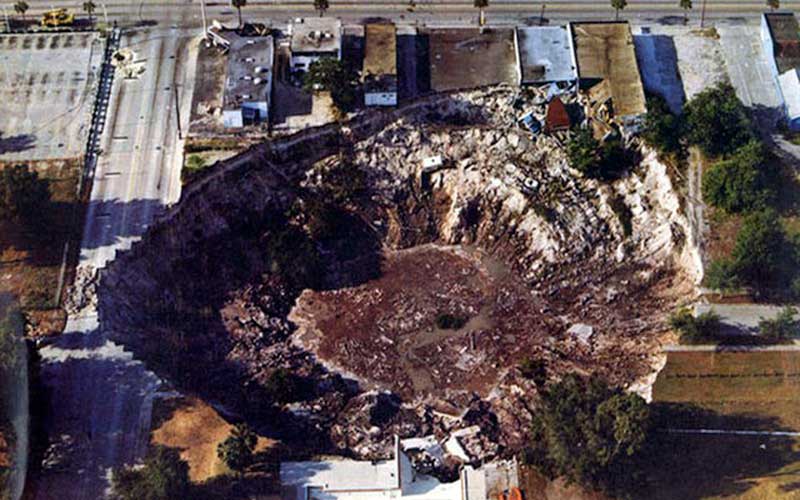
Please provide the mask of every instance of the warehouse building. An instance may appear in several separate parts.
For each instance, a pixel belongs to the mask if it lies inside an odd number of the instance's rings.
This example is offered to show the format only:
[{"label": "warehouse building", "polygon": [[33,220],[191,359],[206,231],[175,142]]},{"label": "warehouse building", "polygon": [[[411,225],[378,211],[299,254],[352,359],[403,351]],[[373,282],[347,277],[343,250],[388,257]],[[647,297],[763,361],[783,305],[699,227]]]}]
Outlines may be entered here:
[{"label": "warehouse building", "polygon": [[340,20],[333,18],[298,18],[289,25],[291,58],[290,62],[292,71],[308,71],[310,64],[324,57],[333,57],[341,60],[342,36],[342,25]]},{"label": "warehouse building", "polygon": [[223,99],[223,126],[230,128],[240,128],[246,125],[268,120],[271,97],[274,48],[272,36],[258,37],[242,37],[233,33],[224,33],[229,43],[228,61]]},{"label": "warehouse building", "polygon": [[362,72],[364,91],[365,106],[396,106],[398,101],[398,90],[396,44],[396,29],[394,24],[368,24],[365,28],[365,51]]},{"label": "warehouse building", "polygon": [[569,83],[577,80],[577,65],[568,26],[554,26],[552,27],[520,27],[516,29],[516,43],[520,85],[537,85],[549,83]]}]

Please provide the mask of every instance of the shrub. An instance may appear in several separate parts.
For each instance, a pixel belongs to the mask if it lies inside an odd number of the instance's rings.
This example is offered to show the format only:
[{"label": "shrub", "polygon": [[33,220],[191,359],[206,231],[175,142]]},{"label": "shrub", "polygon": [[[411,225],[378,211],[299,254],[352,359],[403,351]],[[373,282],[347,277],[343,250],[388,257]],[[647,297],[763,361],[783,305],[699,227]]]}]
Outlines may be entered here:
[{"label": "shrub", "polygon": [[778,292],[787,291],[797,273],[794,250],[787,239],[776,212],[772,210],[763,210],[751,214],[746,217],[738,234],[732,254],[732,269],[739,281],[763,292]]},{"label": "shrub", "polygon": [[762,319],[759,323],[759,330],[762,335],[771,339],[782,340],[800,336],[800,321],[795,319],[798,314],[797,308],[788,306],[782,309],[775,319]]},{"label": "shrub", "polygon": [[689,144],[696,145],[707,155],[714,157],[733,153],[740,147],[751,141],[754,137],[750,120],[746,109],[736,95],[732,86],[728,83],[721,83],[696,95],[684,108],[684,118],[686,125],[686,138]]},{"label": "shrub", "polygon": [[648,144],[657,150],[662,153],[671,153],[678,152],[681,147],[681,120],[669,110],[666,102],[662,97],[653,95],[647,98],[647,113],[644,120],[644,126],[641,136]]},{"label": "shrub", "polygon": [[718,337],[720,329],[720,318],[715,312],[711,311],[694,316],[688,308],[681,308],[670,316],[669,323],[672,328],[680,333],[681,342],[691,343],[700,341],[711,340]]},{"label": "shrub", "polygon": [[146,456],[143,468],[133,468],[127,467],[114,470],[112,474],[112,498],[123,500],[170,500],[178,498],[187,498],[186,494],[189,487],[188,464],[181,459],[178,451],[161,446],[155,446]]},{"label": "shrub", "polygon": [[735,272],[731,259],[718,259],[711,262],[706,271],[704,281],[706,286],[712,289],[726,291],[738,289],[740,284]]},{"label": "shrub", "polygon": [[265,389],[276,402],[283,403],[287,403],[304,399],[306,392],[304,384],[302,379],[285,368],[278,368],[271,373],[265,384]]},{"label": "shrub", "polygon": [[622,175],[632,162],[631,154],[624,148],[619,140],[611,140],[601,143],[595,139],[590,130],[586,129],[578,129],[572,135],[566,146],[566,152],[571,166],[582,173],[586,177],[605,180],[613,180]]},{"label": "shrub", "polygon": [[241,476],[253,462],[253,454],[258,439],[256,434],[244,423],[240,423],[235,425],[229,437],[227,438],[218,445],[217,454],[226,466]]},{"label": "shrub", "polygon": [[774,185],[776,177],[775,173],[765,161],[766,155],[765,149],[758,141],[751,141],[740,149],[730,158],[716,163],[704,173],[702,189],[704,199],[711,204],[732,213],[744,212],[766,207],[775,197]]},{"label": "shrub", "polygon": [[5,219],[40,226],[46,222],[43,216],[47,214],[50,202],[49,181],[39,178],[38,174],[26,165],[17,165],[0,169],[0,220]]}]

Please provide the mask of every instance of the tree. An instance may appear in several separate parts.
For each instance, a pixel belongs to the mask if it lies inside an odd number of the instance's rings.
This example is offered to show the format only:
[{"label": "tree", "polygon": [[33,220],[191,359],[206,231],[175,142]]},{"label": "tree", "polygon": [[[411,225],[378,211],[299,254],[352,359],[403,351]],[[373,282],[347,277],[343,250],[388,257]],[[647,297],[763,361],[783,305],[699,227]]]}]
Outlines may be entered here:
[{"label": "tree", "polygon": [[17,165],[0,169],[0,220],[10,220],[38,225],[44,221],[44,217],[50,202],[49,181],[39,178],[38,174],[26,165]]},{"label": "tree", "polygon": [[684,118],[686,125],[686,136],[688,143],[699,146],[705,154],[714,157],[732,153],[742,146],[754,139],[751,123],[746,109],[736,95],[734,89],[729,83],[723,82],[696,95],[684,108]]},{"label": "tree", "polygon": [[253,454],[257,441],[257,435],[244,423],[240,423],[235,425],[229,437],[219,444],[217,450],[217,455],[225,464],[228,467],[242,477],[245,471],[253,461]]},{"label": "tree", "polygon": [[780,8],[780,1],[778,0],[767,0],[766,3],[769,8],[773,11]]},{"label": "tree", "polygon": [[611,5],[615,10],[615,19],[618,20],[619,18],[619,12],[624,9],[627,5],[627,0],[611,0]]},{"label": "tree", "polygon": [[539,411],[534,416],[531,443],[525,454],[525,460],[549,478],[562,477],[587,487],[609,491],[617,478],[614,470],[631,458],[644,445],[649,425],[649,410],[645,401],[638,395],[610,387],[599,377],[584,378],[570,373],[559,382],[550,386],[543,393]]},{"label": "tree", "polygon": [[684,23],[688,22],[688,15],[689,11],[693,8],[692,0],[680,0],[679,3],[680,8],[684,10]]},{"label": "tree", "polygon": [[681,147],[680,141],[681,137],[681,122],[679,118],[671,112],[665,100],[661,96],[652,95],[647,98],[647,113],[645,116],[642,137],[648,144],[656,149],[660,152],[665,154],[678,152]]},{"label": "tree", "polygon": [[349,111],[355,105],[355,84],[356,76],[353,71],[340,60],[330,57],[324,57],[310,65],[304,81],[305,90],[313,92],[326,90],[331,92],[331,96],[335,104],[340,111]]},{"label": "tree", "polygon": [[231,0],[231,4],[237,9],[239,22],[239,27],[241,28],[243,26],[243,22],[242,18],[241,9],[246,6],[247,2],[247,0]]},{"label": "tree", "polygon": [[323,17],[324,13],[329,9],[329,1],[327,0],[314,0],[314,6],[315,10],[319,11],[320,17]]},{"label": "tree", "polygon": [[534,359],[526,356],[521,362],[519,366],[520,372],[524,378],[532,380],[539,389],[543,388],[547,380],[547,366],[545,361],[540,358]]},{"label": "tree", "polygon": [[679,332],[682,343],[689,343],[712,340],[719,335],[720,327],[720,318],[713,310],[696,316],[691,311],[689,308],[681,308],[669,317],[669,323],[671,328]]},{"label": "tree", "polygon": [[485,22],[485,14],[484,9],[488,8],[489,4],[489,0],[474,0],[474,7],[479,9],[479,26],[484,26]]},{"label": "tree", "polygon": [[282,403],[286,403],[299,400],[304,398],[305,392],[302,380],[286,368],[278,368],[271,373],[264,386],[268,394],[277,402]]},{"label": "tree", "polygon": [[89,15],[90,25],[94,26],[94,20],[93,15],[96,9],[96,4],[91,0],[90,0],[83,3],[83,10]]},{"label": "tree", "polygon": [[161,446],[156,446],[149,451],[142,467],[138,468],[127,467],[115,469],[112,474],[112,498],[120,500],[170,500],[178,498],[187,498],[187,491],[189,487],[188,464],[181,459],[177,450]]},{"label": "tree", "polygon": [[777,316],[773,319],[762,319],[759,323],[759,330],[762,335],[766,337],[778,340],[793,338],[800,336],[800,321],[796,318],[798,314],[798,309],[794,307],[788,306],[781,310]]},{"label": "tree", "polygon": [[23,0],[19,0],[14,4],[14,8],[15,12],[19,14],[23,17],[23,21],[25,20],[25,16],[28,9],[29,9],[29,5]]},{"label": "tree", "polygon": [[622,146],[619,140],[611,140],[601,143],[595,139],[590,130],[581,128],[573,133],[566,146],[566,153],[571,166],[580,171],[585,177],[607,180],[612,180],[619,177],[631,163],[631,156]]},{"label": "tree", "polygon": [[767,152],[761,143],[757,141],[751,141],[736,151],[731,158],[713,164],[703,175],[702,192],[705,200],[714,206],[731,213],[749,212],[767,206],[775,197],[774,186],[776,182],[776,175],[770,164],[765,161],[769,158]]},{"label": "tree", "polygon": [[768,209],[749,214],[744,220],[737,236],[732,255],[732,270],[740,281],[763,292],[779,292],[788,289],[795,275],[797,262],[792,247],[787,239],[777,214],[774,210]]}]

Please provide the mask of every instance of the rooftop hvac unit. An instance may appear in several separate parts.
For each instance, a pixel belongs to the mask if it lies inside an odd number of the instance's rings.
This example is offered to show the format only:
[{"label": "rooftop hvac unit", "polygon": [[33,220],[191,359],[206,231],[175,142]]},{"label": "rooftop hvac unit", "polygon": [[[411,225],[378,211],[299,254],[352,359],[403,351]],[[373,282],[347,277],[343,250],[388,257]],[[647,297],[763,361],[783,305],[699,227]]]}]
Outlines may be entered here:
[{"label": "rooftop hvac unit", "polygon": [[253,77],[248,75],[246,75],[242,76],[242,79],[245,80],[249,81],[253,79]]},{"label": "rooftop hvac unit", "polygon": [[247,57],[249,58],[245,58],[245,62],[251,63],[255,62],[255,58],[251,57]]},{"label": "rooftop hvac unit", "polygon": [[261,78],[255,77],[253,81],[254,84],[258,85],[264,82],[263,81]]},{"label": "rooftop hvac unit", "polygon": [[255,72],[258,73],[264,73],[268,72],[268,69],[266,67],[262,66],[256,66],[255,68]]}]

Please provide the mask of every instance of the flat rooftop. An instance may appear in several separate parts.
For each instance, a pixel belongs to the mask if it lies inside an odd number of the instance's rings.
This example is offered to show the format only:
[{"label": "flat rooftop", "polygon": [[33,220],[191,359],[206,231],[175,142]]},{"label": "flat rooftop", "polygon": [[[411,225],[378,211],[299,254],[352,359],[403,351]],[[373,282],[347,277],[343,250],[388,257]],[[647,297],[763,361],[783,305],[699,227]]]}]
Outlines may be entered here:
[{"label": "flat rooftop", "polygon": [[798,33],[800,30],[797,19],[793,13],[766,13],[764,14],[774,45],[774,53],[779,73],[783,73],[795,68],[800,67],[800,36]]},{"label": "flat rooftop", "polygon": [[512,29],[486,29],[483,34],[476,28],[458,28],[456,29],[436,29],[420,30],[420,34],[428,39],[431,82],[431,88],[436,91],[442,91],[474,88],[502,83],[517,84],[516,51],[514,45],[514,33]]},{"label": "flat rooftop", "polygon": [[368,24],[365,28],[365,52],[363,66],[363,73],[367,75],[380,76],[397,74],[396,35],[396,29],[394,24]]},{"label": "flat rooftop", "polygon": [[577,69],[573,61],[573,52],[572,45],[567,28],[563,26],[556,26],[552,27],[523,27],[517,28],[517,33],[522,79],[522,83],[529,84],[557,82],[575,80],[577,79]]},{"label": "flat rooftop", "polygon": [[573,42],[578,68],[579,78],[587,80],[608,80],[615,115],[620,117],[640,115],[646,113],[645,95],[638,67],[632,35],[627,22],[587,22],[583,23],[571,23]]},{"label": "flat rooftop", "polygon": [[272,81],[272,73],[274,53],[273,40],[271,36],[259,37],[242,37],[233,33],[224,33],[225,38],[230,42],[223,103],[223,109],[238,109],[243,102],[267,101]]},{"label": "flat rooftop", "polygon": [[291,27],[291,44],[290,48],[293,53],[330,53],[339,52],[341,44],[342,25],[340,19],[324,17],[322,18],[308,17],[310,18],[301,18],[299,22],[292,22]]}]

